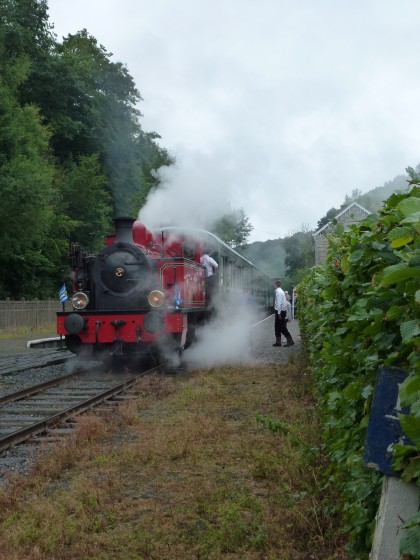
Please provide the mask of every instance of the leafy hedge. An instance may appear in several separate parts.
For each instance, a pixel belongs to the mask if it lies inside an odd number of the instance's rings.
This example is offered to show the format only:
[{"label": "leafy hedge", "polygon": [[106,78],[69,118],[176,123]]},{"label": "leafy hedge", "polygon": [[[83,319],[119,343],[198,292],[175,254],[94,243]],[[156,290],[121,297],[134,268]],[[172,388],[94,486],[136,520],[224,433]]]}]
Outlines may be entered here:
[{"label": "leafy hedge", "polygon": [[[420,177],[410,167],[411,188],[408,194],[394,194],[386,201],[382,210],[347,230],[339,229],[330,236],[330,248],[326,263],[316,266],[299,286],[299,313],[302,338],[309,355],[316,383],[323,420],[323,436],[331,461],[331,467],[327,475],[332,483],[339,487],[342,503],[328,505],[332,513],[341,512],[344,523],[344,531],[349,535],[349,552],[351,557],[361,560],[368,557],[374,528],[374,519],[380,499],[382,475],[362,465],[362,455],[375,379],[380,365],[387,364],[405,368],[410,375],[399,391],[402,404],[411,406],[411,413],[401,421],[403,428],[414,444],[413,447],[396,446],[394,451],[395,467],[403,471],[404,480],[419,480],[420,470],[420,245]],[[408,533],[402,544],[402,552],[420,559],[420,516],[414,516],[408,524]]]}]

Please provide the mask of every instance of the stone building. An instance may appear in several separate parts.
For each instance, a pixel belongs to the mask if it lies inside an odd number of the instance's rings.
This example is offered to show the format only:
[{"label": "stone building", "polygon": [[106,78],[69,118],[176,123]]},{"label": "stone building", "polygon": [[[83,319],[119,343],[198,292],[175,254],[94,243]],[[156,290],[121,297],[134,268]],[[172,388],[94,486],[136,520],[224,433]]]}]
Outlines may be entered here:
[{"label": "stone building", "polygon": [[[328,235],[333,231],[334,227],[331,221],[330,221],[313,234],[315,249],[315,264],[325,262],[328,248]],[[341,225],[348,226],[362,220],[371,213],[371,212],[366,209],[357,203],[353,202],[336,216],[333,221]]]}]

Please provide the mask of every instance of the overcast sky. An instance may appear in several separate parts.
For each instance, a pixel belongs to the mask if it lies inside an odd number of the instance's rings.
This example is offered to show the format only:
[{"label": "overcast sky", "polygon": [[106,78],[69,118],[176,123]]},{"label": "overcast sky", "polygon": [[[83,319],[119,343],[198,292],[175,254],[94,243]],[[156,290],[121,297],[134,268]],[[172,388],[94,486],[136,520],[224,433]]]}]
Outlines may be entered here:
[{"label": "overcast sky", "polygon": [[112,61],[125,63],[143,98],[141,105],[143,130],[158,132],[163,138],[158,142],[177,158],[177,166],[165,174],[165,187],[160,196],[151,201],[143,216],[148,222],[162,207],[204,221],[206,212],[216,215],[226,209],[242,207],[255,228],[249,241],[273,239],[291,234],[305,226],[315,230],[318,221],[333,206],[338,207],[353,189],[367,191],[405,173],[406,167],[420,164],[420,0],[152,0],[48,0],[50,18],[58,38],[85,28],[113,55]]}]

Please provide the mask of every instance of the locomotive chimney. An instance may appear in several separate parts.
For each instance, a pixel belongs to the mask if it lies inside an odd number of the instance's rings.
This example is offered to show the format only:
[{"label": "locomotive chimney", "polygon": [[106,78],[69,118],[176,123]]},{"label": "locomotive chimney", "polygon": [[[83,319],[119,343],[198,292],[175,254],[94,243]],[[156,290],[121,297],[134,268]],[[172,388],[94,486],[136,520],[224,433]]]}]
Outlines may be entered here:
[{"label": "locomotive chimney", "polygon": [[115,242],[117,243],[119,242],[133,244],[132,228],[135,220],[134,218],[124,217],[113,218],[115,229]]}]

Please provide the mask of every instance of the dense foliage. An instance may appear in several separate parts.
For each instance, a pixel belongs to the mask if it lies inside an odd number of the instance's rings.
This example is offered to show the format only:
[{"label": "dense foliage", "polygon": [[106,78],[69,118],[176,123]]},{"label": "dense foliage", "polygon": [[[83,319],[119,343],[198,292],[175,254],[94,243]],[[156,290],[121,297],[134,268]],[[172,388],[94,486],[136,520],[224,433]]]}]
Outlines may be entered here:
[{"label": "dense foliage", "polygon": [[141,116],[138,107],[141,97],[125,66],[111,61],[112,56],[85,29],[74,35],[68,35],[60,44],[52,32],[48,19],[48,8],[46,0],[0,0],[0,194],[2,201],[0,212],[2,231],[0,242],[0,298],[43,297],[54,295],[67,274],[68,266],[65,256],[71,241],[78,240],[86,250],[94,251],[100,241],[112,228],[111,215],[136,215],[151,188],[157,186],[158,180],[153,170],[171,163],[171,158],[156,142],[158,134],[143,132],[139,120]]},{"label": "dense foliage", "polygon": [[[381,489],[381,474],[362,466],[362,453],[375,381],[379,366],[385,364],[406,368],[409,373],[408,379],[401,388],[400,397],[403,405],[411,405],[411,414],[401,419],[402,427],[413,442],[413,447],[395,446],[395,464],[406,480],[420,479],[420,330],[420,176],[410,167],[411,190],[404,194],[394,194],[386,202],[378,217],[373,215],[346,231],[337,231],[330,236],[330,248],[326,263],[315,267],[299,287],[300,326],[305,346],[310,356],[324,421],[323,437],[331,460],[331,467],[327,475],[331,483],[338,486],[342,497],[342,503],[327,506],[332,510],[342,512],[345,532],[349,535],[351,556],[360,560],[367,558]],[[420,525],[418,516],[407,523],[410,528],[402,543],[402,551],[414,558],[420,558]]]}]

